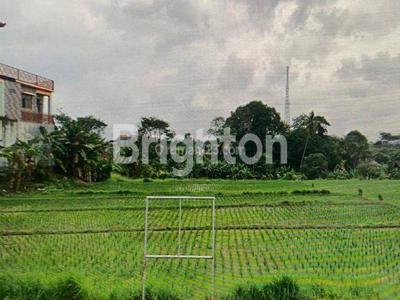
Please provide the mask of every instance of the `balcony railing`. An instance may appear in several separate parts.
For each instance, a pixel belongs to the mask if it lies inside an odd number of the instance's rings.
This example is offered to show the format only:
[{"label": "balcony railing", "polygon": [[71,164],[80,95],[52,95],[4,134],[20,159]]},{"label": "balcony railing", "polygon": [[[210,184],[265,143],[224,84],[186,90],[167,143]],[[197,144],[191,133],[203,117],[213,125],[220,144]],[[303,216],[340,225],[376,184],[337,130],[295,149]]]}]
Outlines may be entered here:
[{"label": "balcony railing", "polygon": [[15,68],[5,64],[0,63],[0,75],[15,79],[26,83],[38,86],[47,90],[54,91],[54,81],[44,77],[22,70]]},{"label": "balcony railing", "polygon": [[27,122],[37,123],[42,124],[54,124],[54,119],[52,115],[44,114],[28,111],[21,110],[21,120]]}]

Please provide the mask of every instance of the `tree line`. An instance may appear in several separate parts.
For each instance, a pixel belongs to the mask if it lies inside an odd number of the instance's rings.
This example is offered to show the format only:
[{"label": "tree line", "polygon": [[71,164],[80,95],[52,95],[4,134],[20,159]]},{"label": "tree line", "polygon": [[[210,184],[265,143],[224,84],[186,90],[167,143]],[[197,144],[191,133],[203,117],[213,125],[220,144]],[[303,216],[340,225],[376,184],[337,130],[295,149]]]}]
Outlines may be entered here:
[{"label": "tree line", "polygon": [[[213,162],[207,154],[201,163],[196,163],[188,177],[197,178],[248,179],[314,179],[318,178],[347,179],[358,177],[369,179],[387,178],[400,179],[400,136],[385,132],[381,133],[379,141],[373,144],[360,132],[356,130],[351,131],[343,137],[329,135],[330,122],[323,116],[317,115],[313,112],[296,117],[291,126],[285,123],[275,109],[259,101],[254,101],[233,110],[227,118],[217,117],[212,120],[208,133],[213,136],[218,146],[217,150],[218,160]],[[148,150],[149,163],[142,163],[140,159],[130,164],[113,164],[112,141],[106,140],[103,134],[106,124],[92,116],[74,119],[62,114],[55,117],[56,126],[54,131],[48,132],[42,127],[40,136],[27,142],[17,141],[14,145],[0,149],[0,155],[6,162],[1,169],[0,178],[9,190],[18,190],[27,186],[32,182],[45,180],[52,176],[64,176],[76,178],[88,182],[106,180],[113,170],[127,176],[135,178],[166,178],[172,176],[172,169],[182,166],[168,157],[167,164],[160,164],[159,148],[153,143]],[[224,146],[221,139],[224,129],[229,127],[238,140],[249,133],[256,135],[265,147],[265,136],[284,135],[287,140],[288,160],[286,166],[279,163],[280,146],[275,147],[273,164],[267,164],[263,156],[257,163],[250,165],[243,163],[240,159],[233,165],[223,159]],[[177,136],[168,122],[154,117],[142,117],[138,127],[138,135],[155,137],[159,139],[164,138],[169,142]],[[255,153],[256,147],[255,143],[246,143],[245,152],[249,157]],[[141,150],[141,140],[137,139],[137,147]],[[206,148],[211,144],[207,141],[193,141],[205,143]],[[190,134],[186,134],[185,138],[191,138]],[[139,157],[144,154],[140,152]]]},{"label": "tree line", "polygon": [[[212,178],[235,179],[314,179],[318,178],[347,179],[358,177],[369,179],[387,178],[400,179],[400,147],[394,143],[398,137],[389,133],[382,133],[379,141],[373,145],[361,132],[354,130],[343,137],[328,135],[330,124],[324,116],[317,115],[313,112],[296,117],[291,127],[285,123],[275,109],[259,101],[253,101],[245,105],[240,106],[227,118],[217,117],[212,120],[208,133],[213,135],[218,142],[219,158],[218,162],[214,163],[206,156],[202,164],[195,164],[192,172],[189,177],[199,178],[203,177]],[[247,165],[239,160],[236,164],[230,164],[223,160],[223,145],[220,138],[227,126],[239,141],[246,134],[251,133],[259,137],[264,147],[266,136],[284,135],[287,139],[288,161],[287,165],[280,165],[279,146],[274,149],[274,163],[270,165],[265,163],[265,156],[253,165]],[[149,164],[143,164],[139,161],[131,164],[118,166],[116,170],[124,175],[132,177],[165,178],[170,176],[172,167],[176,167],[176,163],[169,161],[167,165],[160,165],[156,144],[149,149]],[[156,118],[142,118],[139,127],[139,135],[164,136],[171,140],[175,135],[168,122],[163,121]],[[256,151],[254,143],[247,143],[244,150],[251,157]]]}]

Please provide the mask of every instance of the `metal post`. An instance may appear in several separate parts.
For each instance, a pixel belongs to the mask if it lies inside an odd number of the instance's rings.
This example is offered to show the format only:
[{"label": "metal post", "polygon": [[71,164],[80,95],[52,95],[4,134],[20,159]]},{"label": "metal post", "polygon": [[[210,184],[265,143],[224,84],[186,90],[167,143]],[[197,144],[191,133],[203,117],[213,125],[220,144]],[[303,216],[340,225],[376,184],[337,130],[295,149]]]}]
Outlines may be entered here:
[{"label": "metal post", "polygon": [[[185,196],[146,196],[145,221],[144,246],[143,270],[142,271],[142,300],[145,300],[146,296],[146,267],[147,259],[204,259],[212,261],[212,299],[215,300],[215,294],[216,260],[215,254],[216,250],[216,211],[215,197],[207,197]],[[181,242],[182,220],[182,199],[201,200],[212,200],[212,255],[207,256],[195,255],[181,255]],[[148,232],[148,222],[149,200],[154,200],[152,199],[167,200],[172,199],[179,200],[179,207],[178,250],[178,255],[156,254],[147,254]]]},{"label": "metal post", "polygon": [[145,211],[145,217],[144,244],[144,250],[142,276],[142,300],[145,300],[145,298],[146,290],[145,292],[146,286],[146,277],[147,249],[147,242],[148,236],[147,238],[148,228],[148,219],[149,201],[147,197],[146,196]]},{"label": "metal post", "polygon": [[181,222],[182,216],[182,200],[180,197],[179,202],[179,221],[178,238],[178,255],[182,254],[181,253],[181,226],[182,220]]},{"label": "metal post", "polygon": [[212,260],[212,300],[216,299],[215,298],[215,274],[216,264],[215,257],[216,259],[215,252],[216,235],[215,230],[216,225],[215,210],[215,198],[213,198],[212,213],[212,255],[213,259]]}]

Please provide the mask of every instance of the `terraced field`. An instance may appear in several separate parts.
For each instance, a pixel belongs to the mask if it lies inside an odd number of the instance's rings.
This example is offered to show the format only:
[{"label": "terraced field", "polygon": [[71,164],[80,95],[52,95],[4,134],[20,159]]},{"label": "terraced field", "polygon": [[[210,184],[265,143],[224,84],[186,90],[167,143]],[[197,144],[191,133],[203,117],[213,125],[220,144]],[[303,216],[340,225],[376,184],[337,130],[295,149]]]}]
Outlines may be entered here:
[{"label": "terraced field", "polygon": [[[228,294],[236,287],[250,282],[262,283],[286,274],[296,280],[311,298],[386,299],[400,299],[400,208],[397,200],[400,195],[399,182],[319,181],[313,182],[269,181],[159,181],[147,183],[117,178],[107,183],[84,188],[61,191],[52,189],[40,194],[5,196],[0,199],[0,278],[13,278],[16,282],[32,278],[44,282],[65,276],[77,277],[92,299],[124,299],[127,294],[134,294],[140,291],[143,250],[144,200],[146,194],[215,195],[217,199],[216,281],[218,298]],[[211,262],[195,260],[156,260],[149,263],[148,286],[154,288],[169,288],[183,299],[203,299],[211,294]],[[211,251],[211,214],[210,203],[203,201],[183,201],[182,227],[182,253],[194,255],[208,255]],[[149,252],[156,254],[172,254],[177,252],[178,228],[177,203],[172,201],[153,201],[150,210],[149,226],[152,230],[149,236]],[[383,201],[378,200],[377,194],[383,195]],[[358,193],[359,188],[364,191],[363,196]]]}]

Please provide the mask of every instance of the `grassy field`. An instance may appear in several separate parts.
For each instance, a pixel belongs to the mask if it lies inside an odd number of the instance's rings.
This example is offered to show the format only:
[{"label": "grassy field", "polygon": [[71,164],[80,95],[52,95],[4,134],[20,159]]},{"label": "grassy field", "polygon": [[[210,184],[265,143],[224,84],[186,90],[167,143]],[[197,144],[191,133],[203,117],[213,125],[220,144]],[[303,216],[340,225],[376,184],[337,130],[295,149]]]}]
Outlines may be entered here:
[{"label": "grassy field", "polygon": [[[216,285],[218,297],[226,296],[237,287],[251,282],[259,284],[287,275],[294,279],[309,297],[317,299],[345,298],[352,299],[400,299],[400,185],[398,181],[265,181],[193,180],[162,180],[147,182],[114,176],[109,182],[89,186],[69,187],[53,186],[42,192],[0,197],[0,296],[8,294],[41,293],[31,285],[50,287],[56,282],[72,277],[80,284],[89,299],[125,299],[139,294],[141,284],[140,275],[143,253],[144,199],[145,195],[204,195],[217,197]],[[153,290],[169,290],[183,299],[203,299],[211,294],[210,261],[182,261],[156,260],[149,264],[148,286]],[[184,201],[183,206],[182,252],[195,255],[209,255],[211,250],[211,214],[210,203],[205,201]],[[178,218],[177,203],[170,201],[155,201],[151,204],[149,226],[154,230],[149,236],[150,253],[176,254],[178,235]]]}]

